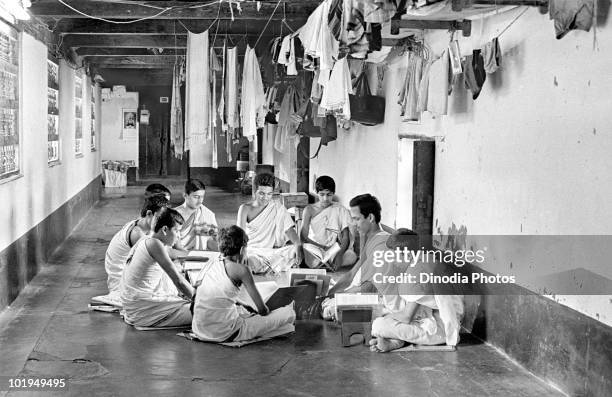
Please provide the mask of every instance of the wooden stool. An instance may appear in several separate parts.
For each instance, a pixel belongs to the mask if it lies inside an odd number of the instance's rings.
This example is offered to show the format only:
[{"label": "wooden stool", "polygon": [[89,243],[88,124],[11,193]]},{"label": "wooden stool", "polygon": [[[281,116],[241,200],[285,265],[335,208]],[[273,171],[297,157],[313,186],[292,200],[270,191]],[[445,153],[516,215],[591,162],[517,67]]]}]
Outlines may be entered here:
[{"label": "wooden stool", "polygon": [[371,338],[372,312],[372,306],[337,306],[338,320],[341,325],[341,333],[342,345],[345,347],[351,346],[350,341],[351,336],[355,334],[362,334],[366,345]]}]

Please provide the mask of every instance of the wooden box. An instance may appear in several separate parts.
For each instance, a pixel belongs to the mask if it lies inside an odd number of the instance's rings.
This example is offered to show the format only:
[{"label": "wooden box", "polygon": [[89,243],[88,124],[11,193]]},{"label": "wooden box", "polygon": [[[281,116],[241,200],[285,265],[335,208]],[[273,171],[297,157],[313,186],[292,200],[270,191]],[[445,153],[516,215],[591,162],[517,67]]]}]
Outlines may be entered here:
[{"label": "wooden box", "polygon": [[297,193],[281,193],[280,196],[281,203],[287,208],[297,207],[302,208],[308,205],[308,195],[302,191]]}]

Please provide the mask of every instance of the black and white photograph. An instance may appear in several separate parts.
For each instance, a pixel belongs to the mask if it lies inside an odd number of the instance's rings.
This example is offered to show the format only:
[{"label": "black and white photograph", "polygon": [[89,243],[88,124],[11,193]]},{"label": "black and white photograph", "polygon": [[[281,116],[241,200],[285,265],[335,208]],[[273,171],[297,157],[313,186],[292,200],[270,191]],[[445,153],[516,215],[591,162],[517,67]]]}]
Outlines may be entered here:
[{"label": "black and white photograph", "polygon": [[0,200],[5,206],[0,217],[0,396],[211,396],[612,397],[612,137],[612,0],[0,0]]},{"label": "black and white photograph", "polygon": [[123,110],[123,128],[126,129],[135,129],[137,121],[136,120],[137,114],[135,110]]}]

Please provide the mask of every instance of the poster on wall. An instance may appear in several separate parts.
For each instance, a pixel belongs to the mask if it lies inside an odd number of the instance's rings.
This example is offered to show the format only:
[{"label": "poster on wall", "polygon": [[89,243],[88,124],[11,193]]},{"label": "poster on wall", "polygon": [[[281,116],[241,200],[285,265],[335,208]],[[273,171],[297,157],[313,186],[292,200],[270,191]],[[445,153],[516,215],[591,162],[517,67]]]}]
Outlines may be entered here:
[{"label": "poster on wall", "polygon": [[122,109],[122,139],[125,141],[137,141],[137,109],[132,108],[130,109]]}]

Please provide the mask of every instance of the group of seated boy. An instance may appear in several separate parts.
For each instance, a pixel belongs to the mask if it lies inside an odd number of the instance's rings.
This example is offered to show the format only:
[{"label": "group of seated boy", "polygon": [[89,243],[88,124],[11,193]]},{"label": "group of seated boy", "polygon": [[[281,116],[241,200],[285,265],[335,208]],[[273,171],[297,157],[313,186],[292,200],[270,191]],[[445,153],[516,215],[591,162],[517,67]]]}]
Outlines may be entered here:
[{"label": "group of seated boy", "polygon": [[[305,207],[299,235],[289,211],[273,197],[276,180],[272,174],[259,174],[253,180],[254,200],[239,207],[236,224],[219,230],[215,214],[204,205],[205,185],[197,179],[189,179],[185,185],[184,202],[178,207],[170,208],[170,191],[161,184],[150,185],[145,192],[145,200],[139,218],[129,222],[113,236],[106,253],[105,266],[108,278],[109,299],[119,307],[126,323],[142,327],[163,327],[190,326],[195,337],[210,342],[236,342],[250,340],[267,335],[294,322],[296,315],[292,304],[270,311],[262,299],[252,274],[265,273],[275,274],[300,265],[311,267],[325,266],[333,271],[347,265],[353,267],[337,280],[322,303],[323,318],[330,320],[336,317],[335,293],[371,292],[383,295],[385,313],[373,322],[370,349],[379,353],[397,349],[407,343],[456,345],[458,341],[459,321],[463,310],[461,296],[418,295],[396,292],[390,293],[373,282],[374,274],[380,270],[373,262],[375,252],[393,249],[391,234],[383,230],[381,223],[381,206],[376,198],[368,193],[350,199],[349,210],[334,200],[335,181],[329,176],[318,177],[315,184],[318,201]],[[186,278],[175,260],[193,250],[220,251],[219,259],[210,264],[196,289]],[[256,307],[246,307],[237,299],[241,289],[245,290]],[[352,248],[352,227],[359,236],[359,257]],[[386,266],[385,271],[389,274],[404,271],[400,266]],[[398,235],[415,233],[401,229]]]}]

